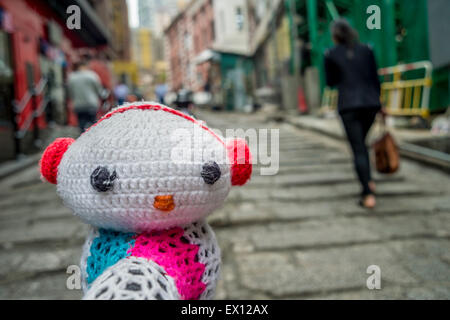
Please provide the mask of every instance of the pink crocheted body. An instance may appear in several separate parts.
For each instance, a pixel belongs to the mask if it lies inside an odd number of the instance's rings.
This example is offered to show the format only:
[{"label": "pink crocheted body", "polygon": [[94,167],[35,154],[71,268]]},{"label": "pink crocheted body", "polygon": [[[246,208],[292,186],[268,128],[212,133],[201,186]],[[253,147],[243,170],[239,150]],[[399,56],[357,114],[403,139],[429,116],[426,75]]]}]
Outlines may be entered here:
[{"label": "pink crocheted body", "polygon": [[156,231],[135,236],[135,245],[129,250],[130,256],[146,258],[155,262],[164,268],[168,275],[174,278],[181,298],[185,300],[191,300],[198,299],[205,289],[207,285],[201,281],[205,269],[205,265],[198,262],[197,254],[199,249],[197,245],[190,244],[187,239],[183,237],[185,231],[181,228],[173,228],[173,229],[162,231]]}]

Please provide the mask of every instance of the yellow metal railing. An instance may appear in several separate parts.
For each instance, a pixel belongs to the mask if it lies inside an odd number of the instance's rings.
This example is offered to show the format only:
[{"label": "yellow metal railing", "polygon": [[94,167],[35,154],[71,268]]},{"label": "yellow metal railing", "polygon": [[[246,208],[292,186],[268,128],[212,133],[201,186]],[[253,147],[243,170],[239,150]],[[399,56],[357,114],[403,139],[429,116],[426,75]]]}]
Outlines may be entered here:
[{"label": "yellow metal railing", "polygon": [[[381,95],[380,99],[388,114],[395,116],[420,116],[426,119],[429,115],[429,106],[430,92],[432,84],[431,75],[432,77],[432,64],[428,61],[414,62],[416,63],[405,64],[379,69],[379,75],[383,77],[381,88]],[[326,87],[323,92],[321,106],[321,111],[332,110],[337,110],[338,92],[337,90]],[[424,74],[422,78],[403,80],[403,77],[406,72],[424,69]]]},{"label": "yellow metal railing", "polygon": [[[385,68],[379,69],[379,75],[384,78],[381,87],[381,100],[388,114],[396,116],[420,116],[426,119],[429,115],[429,106],[430,92],[432,84],[431,75],[432,77],[432,64],[428,61],[422,61]],[[422,78],[403,80],[403,77],[406,72],[423,69],[424,73]]]},{"label": "yellow metal railing", "polygon": [[338,100],[338,90],[329,88],[330,87],[325,87],[322,97],[321,106],[321,112],[329,111],[338,109],[337,108]]}]

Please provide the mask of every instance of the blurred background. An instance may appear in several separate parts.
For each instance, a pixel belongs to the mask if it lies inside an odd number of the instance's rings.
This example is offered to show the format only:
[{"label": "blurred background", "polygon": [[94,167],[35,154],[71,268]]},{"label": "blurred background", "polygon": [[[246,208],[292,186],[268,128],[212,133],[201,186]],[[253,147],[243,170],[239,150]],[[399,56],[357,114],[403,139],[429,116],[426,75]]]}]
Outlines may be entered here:
[{"label": "blurred background", "polygon": [[[335,108],[338,93],[326,87],[322,54],[332,43],[329,24],[339,17],[346,17],[359,33],[360,40],[373,46],[380,71],[380,79],[385,83],[382,96],[391,114],[405,117],[402,122],[429,129],[436,114],[445,112],[450,103],[449,90],[449,44],[444,39],[448,28],[447,15],[449,10],[447,1],[405,0],[342,1],[322,0],[265,0],[200,1],[175,0],[19,1],[2,0],[0,4],[0,79],[1,83],[0,108],[0,137],[3,148],[1,160],[10,160],[34,151],[39,145],[39,134],[54,124],[75,126],[77,121],[67,90],[67,79],[75,63],[86,59],[90,69],[97,73],[108,95],[102,99],[99,114],[107,112],[116,102],[114,88],[121,83],[127,86],[127,101],[150,100],[172,104],[181,89],[195,94],[197,105],[219,110],[251,112],[266,104],[272,104],[287,113],[324,113]],[[369,29],[366,25],[370,15],[365,10],[371,5],[377,5],[380,10],[380,29]],[[71,15],[66,9],[71,5],[77,5],[81,14],[79,30],[66,27]],[[440,119],[434,129],[448,131],[448,120]]]},{"label": "blurred background", "polygon": [[[119,103],[146,100],[161,102],[208,121],[211,126],[221,128],[281,128],[280,174],[276,177],[255,177],[249,188],[232,193],[230,202],[212,221],[224,251],[224,275],[218,298],[303,298],[308,297],[373,298],[364,287],[365,269],[375,256],[394,268],[389,289],[375,298],[394,298],[449,297],[449,203],[450,61],[449,22],[450,0],[46,0],[0,0],[0,245],[0,298],[78,298],[80,293],[66,291],[66,266],[77,263],[86,229],[60,203],[53,186],[41,185],[37,168],[40,151],[57,136],[79,136],[79,121],[69,89],[69,79],[81,61],[95,73],[101,86],[96,117],[105,114]],[[403,158],[416,161],[403,163],[401,173],[393,178],[375,176],[380,185],[380,206],[374,218],[352,203],[357,191],[348,150],[342,147],[343,132],[336,115],[337,91],[325,85],[324,52],[333,45],[329,23],[341,17],[345,17],[358,32],[360,41],[373,46],[382,84],[381,97]],[[367,20],[379,10],[379,29],[374,29]],[[328,141],[324,137],[334,137],[340,143]],[[357,282],[350,275],[360,272]],[[419,261],[411,270],[405,267]]]}]

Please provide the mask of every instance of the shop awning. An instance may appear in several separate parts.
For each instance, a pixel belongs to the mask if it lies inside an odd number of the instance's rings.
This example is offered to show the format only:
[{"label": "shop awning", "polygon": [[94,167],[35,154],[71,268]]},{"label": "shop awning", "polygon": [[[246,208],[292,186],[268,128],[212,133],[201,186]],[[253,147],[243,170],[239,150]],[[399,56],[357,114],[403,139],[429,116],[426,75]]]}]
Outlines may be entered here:
[{"label": "shop awning", "polygon": [[212,60],[214,61],[218,61],[220,60],[220,56],[217,52],[207,49],[209,50],[205,50],[198,55],[198,56],[194,58],[194,63],[197,64],[201,64],[208,61]]}]

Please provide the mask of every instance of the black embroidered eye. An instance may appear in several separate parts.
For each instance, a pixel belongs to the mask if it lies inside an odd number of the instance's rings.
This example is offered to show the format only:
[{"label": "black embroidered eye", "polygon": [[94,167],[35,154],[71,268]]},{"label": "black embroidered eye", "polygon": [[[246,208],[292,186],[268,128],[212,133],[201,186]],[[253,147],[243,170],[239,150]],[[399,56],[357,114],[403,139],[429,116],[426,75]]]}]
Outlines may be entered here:
[{"label": "black embroidered eye", "polygon": [[98,166],[91,175],[90,177],[90,181],[92,186],[96,191],[101,192],[106,192],[113,189],[114,184],[114,180],[115,180],[117,176],[115,170],[111,175],[109,171],[106,167]]},{"label": "black embroidered eye", "polygon": [[212,161],[209,162],[204,164],[202,170],[201,175],[204,180],[206,184],[212,185],[216,182],[218,181],[221,176],[221,172],[220,168],[216,162]]}]

